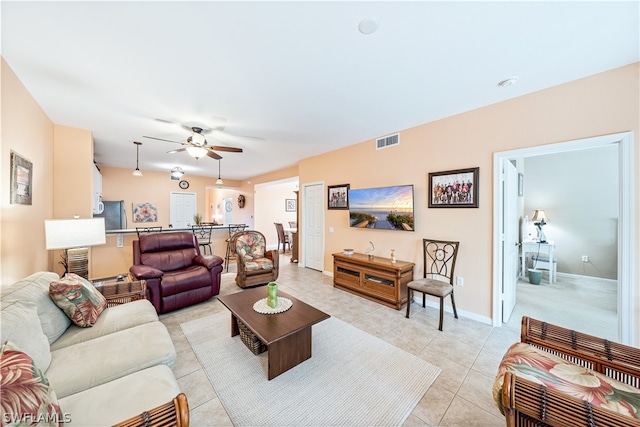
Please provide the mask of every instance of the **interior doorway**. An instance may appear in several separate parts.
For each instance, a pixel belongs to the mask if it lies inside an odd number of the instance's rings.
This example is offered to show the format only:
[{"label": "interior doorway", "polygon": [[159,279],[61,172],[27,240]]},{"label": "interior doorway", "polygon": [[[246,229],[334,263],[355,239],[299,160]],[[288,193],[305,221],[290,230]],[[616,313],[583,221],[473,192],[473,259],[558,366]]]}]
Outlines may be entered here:
[{"label": "interior doorway", "polygon": [[494,326],[501,326],[503,318],[503,301],[514,297],[508,293],[510,286],[505,286],[503,273],[505,265],[512,262],[505,249],[505,241],[503,231],[506,221],[511,220],[504,215],[505,193],[503,183],[503,173],[506,163],[526,157],[601,147],[613,144],[618,146],[619,202],[618,254],[618,341],[632,345],[635,321],[633,311],[633,291],[634,251],[633,242],[635,218],[633,202],[634,198],[633,158],[633,134],[629,132],[623,133],[509,151],[494,154],[494,216],[494,231],[493,310],[492,317]]}]

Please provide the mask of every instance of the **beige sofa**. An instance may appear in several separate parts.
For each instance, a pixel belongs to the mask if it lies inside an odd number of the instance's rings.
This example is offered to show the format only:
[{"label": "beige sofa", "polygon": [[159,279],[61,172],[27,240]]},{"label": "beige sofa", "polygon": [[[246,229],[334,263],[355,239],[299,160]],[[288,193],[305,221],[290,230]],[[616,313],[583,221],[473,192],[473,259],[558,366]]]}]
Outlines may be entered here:
[{"label": "beige sofa", "polygon": [[35,365],[43,371],[55,393],[67,426],[85,426],[112,425],[171,401],[181,392],[172,371],[176,358],[176,351],[166,327],[161,323],[152,304],[145,299],[107,308],[102,312],[93,327],[83,328],[74,325],[65,314],[49,297],[49,284],[59,278],[56,273],[39,272],[9,286],[3,286],[0,290],[1,319],[0,324],[0,342],[11,341],[32,358]]}]

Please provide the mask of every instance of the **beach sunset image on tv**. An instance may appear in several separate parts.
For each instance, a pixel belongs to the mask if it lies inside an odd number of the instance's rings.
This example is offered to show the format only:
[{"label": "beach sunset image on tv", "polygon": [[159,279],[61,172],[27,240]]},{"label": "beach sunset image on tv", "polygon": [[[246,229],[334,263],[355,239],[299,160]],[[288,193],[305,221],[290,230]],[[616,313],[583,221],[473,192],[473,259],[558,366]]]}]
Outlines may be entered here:
[{"label": "beach sunset image on tv", "polygon": [[413,194],[413,185],[396,186],[362,189],[349,189],[349,201],[350,226],[357,228],[369,228],[408,231],[414,231]]}]

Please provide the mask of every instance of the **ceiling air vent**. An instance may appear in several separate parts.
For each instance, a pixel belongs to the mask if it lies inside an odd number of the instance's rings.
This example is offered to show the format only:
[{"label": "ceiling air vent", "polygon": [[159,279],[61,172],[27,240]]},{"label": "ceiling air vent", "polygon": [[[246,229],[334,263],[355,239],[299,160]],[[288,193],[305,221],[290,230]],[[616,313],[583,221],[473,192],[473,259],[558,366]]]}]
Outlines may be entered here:
[{"label": "ceiling air vent", "polygon": [[400,144],[399,143],[399,134],[395,134],[380,138],[376,140],[376,148],[377,150]]}]

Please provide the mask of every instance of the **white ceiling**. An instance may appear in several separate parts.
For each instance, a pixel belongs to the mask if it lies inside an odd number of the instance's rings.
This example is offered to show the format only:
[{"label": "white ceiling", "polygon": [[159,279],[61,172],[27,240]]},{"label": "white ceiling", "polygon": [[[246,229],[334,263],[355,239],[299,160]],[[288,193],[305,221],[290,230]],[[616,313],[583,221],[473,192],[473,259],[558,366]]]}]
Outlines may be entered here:
[{"label": "white ceiling", "polygon": [[[163,2],[1,2],[2,55],[54,123],[92,130],[95,141],[95,160],[99,165],[135,169],[135,141],[141,141],[140,169],[168,171],[178,165],[190,174],[217,177],[218,161],[207,157],[196,161],[186,153],[166,154],[179,145],[143,138],[144,134],[184,142],[189,135],[179,124],[217,125],[219,116],[226,119],[225,133],[262,138],[250,141],[208,141],[213,145],[230,145],[244,149],[244,154],[219,152],[223,179],[243,179],[297,164],[298,160],[624,65],[639,61],[639,1],[505,2],[366,1],[276,2],[269,1]],[[358,32],[358,23],[367,16],[379,20],[379,29],[368,36]],[[519,77],[517,84],[508,88],[498,87],[498,81],[514,76]]]}]

